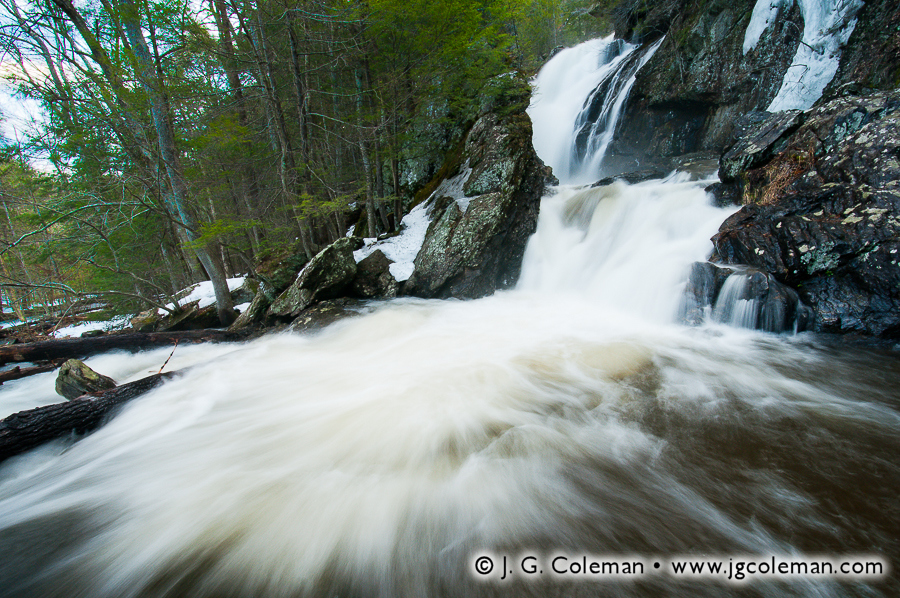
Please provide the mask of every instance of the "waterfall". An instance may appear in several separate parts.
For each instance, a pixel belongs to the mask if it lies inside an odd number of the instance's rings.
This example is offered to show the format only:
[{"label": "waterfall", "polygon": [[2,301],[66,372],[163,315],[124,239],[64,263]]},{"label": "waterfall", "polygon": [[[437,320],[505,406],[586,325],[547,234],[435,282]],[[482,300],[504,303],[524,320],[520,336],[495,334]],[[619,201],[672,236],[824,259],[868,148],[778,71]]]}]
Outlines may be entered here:
[{"label": "waterfall", "polygon": [[[587,41],[578,46],[561,51],[545,65],[533,82],[535,90],[528,112],[533,120],[535,147],[542,160],[551,167],[560,181],[567,183],[589,183],[601,178],[603,158],[616,130],[620,116],[639,69],[649,60],[661,44],[661,39],[644,49],[611,37]],[[575,123],[571,129],[559,123]]]},{"label": "waterfall", "polygon": [[[529,241],[518,288],[475,301],[398,299],[370,304],[365,313],[312,334],[273,334],[242,345],[178,347],[168,367],[184,373],[124,407],[110,422],[86,438],[53,442],[0,465],[0,598],[231,598],[331,596],[417,597],[609,595],[622,597],[756,595],[770,597],[896,596],[900,590],[895,578],[746,580],[747,586],[679,577],[672,566],[681,556],[761,559],[861,555],[884,564],[900,557],[896,490],[900,485],[900,408],[897,403],[900,369],[894,353],[849,349],[809,335],[779,336],[714,323],[690,329],[673,319],[690,264],[709,255],[709,237],[729,212],[711,205],[703,189],[709,182],[675,172],[665,180],[591,188],[564,184],[544,198],[537,232]],[[598,84],[579,81],[584,54],[592,62],[624,60],[634,49],[608,39],[559,55],[538,78],[542,97],[581,94],[564,115],[537,102],[532,108],[537,149],[581,177],[574,122]],[[640,577],[602,582],[549,574],[550,559],[557,555],[618,555],[653,564]],[[169,348],[130,355],[108,353],[87,363],[121,382],[145,376],[167,360]],[[55,400],[52,373],[3,384],[0,409],[7,412]],[[517,564],[531,554],[547,569],[528,577]],[[489,554],[496,566],[484,576],[472,565]],[[504,581],[503,557],[515,574]],[[545,85],[553,77],[573,90]]]}]

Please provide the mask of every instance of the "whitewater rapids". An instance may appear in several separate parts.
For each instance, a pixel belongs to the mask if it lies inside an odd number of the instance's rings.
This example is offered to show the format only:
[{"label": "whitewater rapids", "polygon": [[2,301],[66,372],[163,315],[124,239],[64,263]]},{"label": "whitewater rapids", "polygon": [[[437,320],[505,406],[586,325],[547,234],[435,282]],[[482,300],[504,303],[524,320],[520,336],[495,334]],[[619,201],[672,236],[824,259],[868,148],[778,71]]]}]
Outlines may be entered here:
[{"label": "whitewater rapids", "polygon": [[[687,265],[709,253],[709,235],[729,212],[710,206],[701,182],[675,175],[668,180],[595,189],[564,187],[545,199],[538,231],[529,243],[519,288],[477,301],[399,300],[371,305],[368,312],[313,335],[279,334],[244,345],[179,348],[172,369],[188,366],[184,375],[128,405],[106,426],[76,443],[66,439],[0,465],[0,597],[187,597],[595,595],[626,596],[891,596],[897,583],[808,580],[735,586],[659,575],[629,582],[483,581],[472,572],[473,554],[516,554],[526,551],[669,556],[687,554],[874,554],[889,561],[897,556],[900,414],[897,397],[900,363],[892,352],[834,347],[808,335],[780,336],[710,324],[694,329],[673,324]],[[88,362],[122,380],[143,375],[169,353],[109,354]],[[28,393],[36,402],[52,402],[52,373],[3,385],[0,408]]]}]

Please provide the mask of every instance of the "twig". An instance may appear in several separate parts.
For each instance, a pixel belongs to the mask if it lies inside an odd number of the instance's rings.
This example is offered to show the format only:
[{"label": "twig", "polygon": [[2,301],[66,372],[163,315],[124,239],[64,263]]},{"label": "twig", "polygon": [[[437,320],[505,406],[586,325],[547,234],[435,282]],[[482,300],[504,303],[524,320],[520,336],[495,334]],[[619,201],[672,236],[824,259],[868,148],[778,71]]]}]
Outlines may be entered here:
[{"label": "twig", "polygon": [[178,345],[178,339],[176,339],[171,353],[157,373],[157,374],[161,374],[163,370],[173,355]]}]

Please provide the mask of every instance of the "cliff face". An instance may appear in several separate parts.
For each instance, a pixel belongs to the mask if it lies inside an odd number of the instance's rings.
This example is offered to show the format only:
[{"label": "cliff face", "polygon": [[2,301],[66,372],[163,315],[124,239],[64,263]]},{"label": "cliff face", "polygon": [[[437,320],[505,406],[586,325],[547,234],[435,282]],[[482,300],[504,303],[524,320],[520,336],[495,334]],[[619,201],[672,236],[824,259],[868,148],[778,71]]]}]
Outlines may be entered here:
[{"label": "cliff face", "polygon": [[[855,332],[888,337],[900,336],[900,180],[900,90],[832,100],[804,113],[776,113],[746,132],[744,139],[721,158],[722,170],[735,174],[733,185],[739,187],[744,207],[725,222],[713,240],[715,249],[712,260],[725,264],[741,264],[760,269],[792,289],[812,310],[811,329],[826,332]],[[786,115],[794,126],[784,127]]]},{"label": "cliff face", "polygon": [[775,96],[800,42],[803,23],[799,8],[795,5],[779,13],[774,23],[767,28],[754,48],[744,54],[743,47],[745,34],[755,4],[754,0],[682,0],[678,2],[655,4],[647,14],[624,11],[616,23],[617,33],[624,30],[644,40],[665,34],[662,46],[638,74],[624,117],[625,126],[620,129],[611,148],[612,159],[624,170],[645,156],[668,157],[699,151],[719,151],[726,143],[735,120],[746,112],[765,109]]},{"label": "cliff face", "polygon": [[[645,43],[665,36],[662,46],[638,74],[622,121],[629,123],[618,131],[610,151],[612,164],[622,172],[634,169],[649,157],[668,157],[702,151],[718,152],[724,149],[732,136],[735,122],[745,113],[765,110],[776,97],[799,47],[809,39],[799,2],[786,0],[769,15],[769,24],[761,30],[757,43],[748,45],[745,41],[757,2],[753,0],[670,0],[658,3],[624,0],[613,11],[616,34]],[[850,91],[892,89],[900,84],[900,11],[894,2],[874,0],[853,5],[836,21],[838,25],[857,19],[848,42],[836,52],[841,54],[839,69],[822,94],[823,101]]]}]

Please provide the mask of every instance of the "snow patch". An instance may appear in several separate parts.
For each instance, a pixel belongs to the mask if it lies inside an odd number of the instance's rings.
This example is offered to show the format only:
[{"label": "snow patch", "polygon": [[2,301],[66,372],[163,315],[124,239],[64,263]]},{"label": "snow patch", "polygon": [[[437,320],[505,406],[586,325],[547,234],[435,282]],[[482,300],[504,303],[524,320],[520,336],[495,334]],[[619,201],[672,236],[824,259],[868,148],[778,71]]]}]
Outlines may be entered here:
[{"label": "snow patch", "polygon": [[[212,282],[210,281],[203,281],[190,287],[191,292],[186,296],[178,301],[181,306],[195,301],[199,301],[198,308],[202,308],[212,305],[216,302]],[[228,289],[232,292],[241,287],[245,281],[245,277],[236,277],[227,279]],[[174,309],[174,304],[170,303],[165,306],[169,309]],[[161,309],[156,310],[161,316],[167,312]]]},{"label": "snow patch", "polygon": [[[804,23],[803,37],[790,66],[784,76],[781,87],[766,110],[773,112],[796,109],[803,110],[810,108],[821,96],[825,88],[835,76],[840,62],[841,49],[847,42],[855,27],[857,13],[863,5],[862,0],[798,0]],[[755,47],[764,31],[774,22],[780,9],[790,7],[794,0],[757,0],[745,36],[743,48],[745,53]]]},{"label": "snow patch", "polygon": [[745,54],[755,47],[758,43],[763,33],[775,22],[782,7],[787,4],[789,6],[792,0],[758,0],[753,9],[750,22],[747,27],[743,44],[743,53]]},{"label": "snow patch", "polygon": [[390,273],[399,282],[405,281],[411,276],[414,269],[414,261],[423,244],[430,221],[427,208],[431,201],[421,203],[408,213],[401,221],[402,228],[400,234],[378,242],[375,238],[365,238],[365,246],[354,252],[354,259],[359,262],[376,250],[381,250],[389,260],[395,262],[390,265]]},{"label": "snow patch", "polygon": [[51,335],[55,338],[72,338],[79,337],[86,332],[99,330],[104,331],[122,330],[130,325],[131,316],[119,316],[105,321],[90,321],[80,322],[57,330],[57,331]]},{"label": "snow patch", "polygon": [[473,170],[469,165],[469,159],[462,165],[460,173],[453,177],[448,178],[441,182],[429,198],[429,202],[435,198],[449,197],[455,200],[461,211],[464,215],[472,198],[466,197],[463,189],[469,178]]}]

